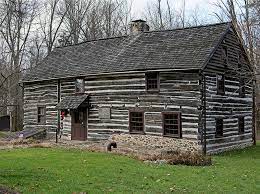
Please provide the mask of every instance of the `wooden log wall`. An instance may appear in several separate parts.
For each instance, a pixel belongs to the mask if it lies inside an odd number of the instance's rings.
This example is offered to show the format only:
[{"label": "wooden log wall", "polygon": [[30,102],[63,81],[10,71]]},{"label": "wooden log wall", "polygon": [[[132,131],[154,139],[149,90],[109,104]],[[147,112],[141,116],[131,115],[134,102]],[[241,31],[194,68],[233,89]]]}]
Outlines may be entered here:
[{"label": "wooden log wall", "polygon": [[[61,93],[60,94],[61,99],[65,98],[63,97],[69,96],[75,94],[75,79],[73,78],[69,78],[71,79],[64,79],[60,80]],[[61,130],[63,135],[67,136],[71,135],[71,116],[69,111],[65,116],[63,120],[61,120],[62,128]]]},{"label": "wooden log wall", "polygon": [[[148,92],[145,88],[145,73],[125,74],[105,76],[97,76],[87,77],[85,81],[85,89],[88,94],[90,94],[90,103],[92,107],[89,112],[88,127],[88,134],[90,138],[106,138],[109,134],[117,132],[129,132],[129,110],[140,110],[144,111],[145,127],[145,134],[161,135],[163,134],[162,127],[162,119],[161,112],[166,111],[182,111],[182,138],[198,139],[198,120],[199,115],[198,106],[200,102],[199,77],[197,73],[188,73],[160,72],[160,92]],[[110,108],[111,115],[109,119],[99,118],[99,111],[103,108]]]},{"label": "wooden log wall", "polygon": [[[55,131],[57,127],[57,111],[55,108],[58,102],[57,85],[58,87],[57,81],[43,81],[45,82],[25,83],[24,86],[24,129],[46,129],[50,132],[55,132]],[[38,114],[37,113],[37,107],[40,106],[45,106],[46,108],[46,124],[38,124],[37,121]]]},{"label": "wooden log wall", "polygon": [[62,129],[60,130],[62,130],[62,134],[65,135],[71,135],[71,116],[68,112],[68,114],[66,114],[63,120],[61,120],[62,125]]},{"label": "wooden log wall", "polygon": [[[224,40],[220,46],[216,51],[213,57],[209,62],[204,72],[206,76],[206,118],[207,140],[207,152],[210,153],[219,152],[236,147],[247,146],[252,144],[252,94],[252,84],[250,76],[250,68],[248,67],[248,63],[244,55],[241,59],[242,70],[238,70],[238,53],[244,53],[243,49],[241,49],[239,42],[234,33],[231,30],[224,39]],[[217,95],[217,73],[225,74],[225,95]],[[239,97],[239,72],[247,72],[244,76],[246,84],[245,89],[246,89],[246,93],[245,97]],[[216,118],[223,118],[223,137],[215,138],[216,130]],[[221,58],[222,52],[221,47],[225,45],[228,49],[228,64],[226,68]],[[244,116],[245,120],[245,131],[243,134],[239,134],[238,123],[238,116]]]}]

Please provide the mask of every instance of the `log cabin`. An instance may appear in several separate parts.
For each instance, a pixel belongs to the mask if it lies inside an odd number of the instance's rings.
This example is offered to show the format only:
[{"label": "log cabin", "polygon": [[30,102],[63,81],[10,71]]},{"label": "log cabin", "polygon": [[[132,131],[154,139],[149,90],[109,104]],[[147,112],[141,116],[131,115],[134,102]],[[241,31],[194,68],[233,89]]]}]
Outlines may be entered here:
[{"label": "log cabin", "polygon": [[33,129],[46,128],[49,134],[60,131],[62,136],[66,136],[74,140],[106,139],[116,133],[124,133],[145,136],[159,136],[167,138],[186,140],[187,139],[196,142],[204,153],[216,153],[232,149],[242,148],[252,145],[254,141],[254,85],[252,77],[252,69],[245,50],[231,22],[221,23],[171,30],[149,31],[149,27],[144,20],[137,20],[131,22],[131,33],[126,36],[114,37],[83,42],[78,44],[55,48],[43,61],[25,75],[22,80],[24,91],[24,129]]}]

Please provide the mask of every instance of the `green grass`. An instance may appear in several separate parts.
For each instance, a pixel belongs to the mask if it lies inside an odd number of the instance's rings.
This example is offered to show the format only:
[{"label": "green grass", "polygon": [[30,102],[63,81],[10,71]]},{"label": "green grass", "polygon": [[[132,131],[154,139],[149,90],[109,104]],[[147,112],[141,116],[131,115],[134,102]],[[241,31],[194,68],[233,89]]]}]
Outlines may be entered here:
[{"label": "green grass", "polygon": [[230,152],[213,157],[213,166],[205,167],[199,167],[160,165],[150,165],[127,157],[103,153],[94,153],[78,150],[74,150],[38,148],[18,149],[0,151],[0,184],[16,189],[24,193],[70,193],[75,192],[102,193],[170,193],[171,191],[179,193],[260,193],[260,146],[259,142],[257,146],[242,150]]}]

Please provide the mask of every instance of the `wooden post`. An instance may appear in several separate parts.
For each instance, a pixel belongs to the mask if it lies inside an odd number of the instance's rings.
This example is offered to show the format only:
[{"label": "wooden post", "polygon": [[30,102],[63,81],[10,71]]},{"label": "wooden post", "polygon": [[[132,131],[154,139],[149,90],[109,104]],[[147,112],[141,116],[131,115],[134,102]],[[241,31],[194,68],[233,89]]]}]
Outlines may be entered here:
[{"label": "wooden post", "polygon": [[252,109],[253,107],[252,118],[252,131],[253,145],[256,145],[256,112],[255,97],[255,90],[256,80],[253,80],[253,90],[252,95],[253,105]]},{"label": "wooden post", "polygon": [[202,74],[203,80],[203,100],[202,98],[203,102],[203,152],[205,156],[207,152],[206,142],[207,138],[206,137],[207,130],[206,129],[206,79],[204,74]]},{"label": "wooden post", "polygon": [[11,110],[10,112],[10,132],[12,132],[13,125],[12,112]]},{"label": "wooden post", "polygon": [[[58,143],[58,134],[60,131],[60,110],[57,110],[57,121],[56,136],[56,143]],[[59,104],[60,101],[60,80],[58,80],[57,87],[57,100]]]}]

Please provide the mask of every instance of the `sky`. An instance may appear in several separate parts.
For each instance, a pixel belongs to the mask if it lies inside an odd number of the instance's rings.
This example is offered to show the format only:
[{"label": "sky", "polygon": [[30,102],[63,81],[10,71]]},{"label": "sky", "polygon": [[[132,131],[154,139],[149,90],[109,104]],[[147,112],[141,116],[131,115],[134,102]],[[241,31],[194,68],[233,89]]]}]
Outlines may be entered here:
[{"label": "sky", "polygon": [[[214,10],[216,10],[216,6],[214,6],[214,2],[215,3],[219,0],[185,0],[186,8],[186,13],[187,15],[192,12],[192,10],[196,9],[198,10],[200,15],[204,18],[215,20],[216,19],[213,15]],[[135,19],[142,19],[142,16],[145,11],[145,6],[146,8],[148,3],[156,2],[158,0],[133,0],[132,9],[132,17]],[[169,3],[177,9],[182,7],[183,3],[183,0],[169,0]],[[167,0],[162,0],[162,3],[165,3],[166,1]]]}]

